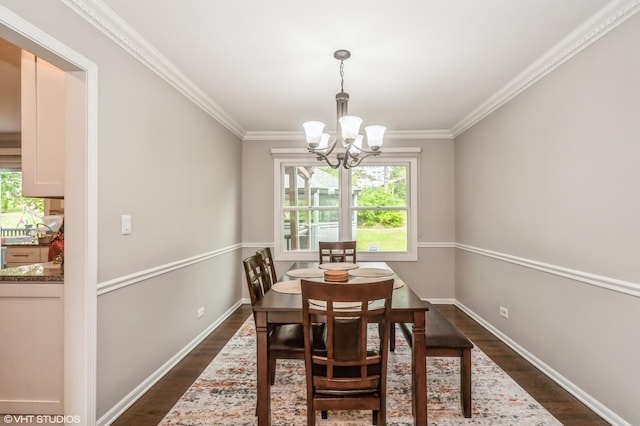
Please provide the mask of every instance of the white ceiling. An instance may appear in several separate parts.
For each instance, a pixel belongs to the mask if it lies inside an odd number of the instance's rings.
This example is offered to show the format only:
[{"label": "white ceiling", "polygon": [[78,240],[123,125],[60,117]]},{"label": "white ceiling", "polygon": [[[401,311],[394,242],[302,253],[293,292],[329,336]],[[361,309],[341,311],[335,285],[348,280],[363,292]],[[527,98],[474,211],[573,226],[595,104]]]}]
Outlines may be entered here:
[{"label": "white ceiling", "polygon": [[[333,51],[343,48],[351,51],[353,57],[345,62],[344,88],[351,96],[348,112],[363,117],[365,124],[384,124],[392,131],[454,133],[464,127],[470,116],[533,66],[541,67],[541,60],[551,61],[581,25],[583,29],[600,9],[622,0],[407,0],[381,1],[363,0],[310,2],[298,0],[163,0],[74,0],[78,10],[91,8],[109,16],[103,20],[127,31],[137,44],[154,53],[165,69],[172,70],[229,123],[228,127],[241,137],[279,132],[302,132],[301,122],[314,119],[326,122],[329,131],[335,128],[335,95],[340,89],[339,62],[333,58]],[[101,22],[94,14],[88,20]]]},{"label": "white ceiling", "polygon": [[330,130],[335,127],[335,95],[340,89],[339,62],[333,58],[333,51],[342,48],[350,50],[353,56],[345,62],[345,91],[351,95],[349,113],[362,116],[366,124],[382,124],[393,130],[414,131],[452,129],[461,120],[606,4],[609,0],[409,0],[379,1],[363,0],[310,2],[298,0],[185,0],[179,1],[137,0],[101,0],[181,71],[246,132],[301,131],[301,122],[313,119],[324,121]]}]

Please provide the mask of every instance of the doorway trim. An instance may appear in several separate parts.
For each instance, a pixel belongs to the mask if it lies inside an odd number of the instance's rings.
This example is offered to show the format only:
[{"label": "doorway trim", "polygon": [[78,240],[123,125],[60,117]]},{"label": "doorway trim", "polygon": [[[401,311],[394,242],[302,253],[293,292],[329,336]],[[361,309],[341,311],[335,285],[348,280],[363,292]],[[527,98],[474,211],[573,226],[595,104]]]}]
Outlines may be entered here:
[{"label": "doorway trim", "polygon": [[64,415],[79,416],[82,424],[96,425],[96,382],[97,272],[97,197],[98,83],[97,78],[98,68],[96,64],[4,7],[0,5],[0,37],[47,60],[65,71],[67,87],[65,94],[66,111],[73,114],[73,118],[65,121],[65,235],[64,346]]}]

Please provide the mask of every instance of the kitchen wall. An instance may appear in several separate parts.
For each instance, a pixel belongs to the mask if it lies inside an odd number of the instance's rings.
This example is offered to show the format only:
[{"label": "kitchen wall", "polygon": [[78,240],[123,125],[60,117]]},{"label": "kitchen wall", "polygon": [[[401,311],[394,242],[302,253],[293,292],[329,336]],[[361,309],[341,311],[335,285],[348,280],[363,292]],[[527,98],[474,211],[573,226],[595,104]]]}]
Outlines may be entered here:
[{"label": "kitchen wall", "polygon": [[[456,220],[456,240],[459,245],[456,258],[456,299],[544,366],[586,400],[596,401],[595,407],[617,423],[640,424],[640,411],[637,405],[640,343],[640,269],[637,250],[640,245],[640,167],[640,119],[640,15],[635,15],[455,140]],[[509,308],[509,320],[498,315],[500,305]]]},{"label": "kitchen wall", "polygon": [[[241,143],[237,137],[60,1],[25,2],[21,0],[1,0],[3,6],[96,64],[98,68],[98,157],[97,228],[97,310],[97,417],[112,415],[161,368],[204,331],[227,313],[241,298],[240,252],[241,234]],[[132,234],[120,235],[120,217],[124,214],[132,215]],[[68,218],[81,209],[78,200],[66,200],[65,213]],[[205,315],[197,320],[196,309],[205,307]]]},{"label": "kitchen wall", "polygon": [[[454,251],[453,244],[455,235],[454,222],[454,145],[452,139],[394,140],[388,137],[383,148],[420,147],[421,151],[419,158],[419,214],[418,262],[389,262],[420,297],[432,299],[446,299],[450,301],[455,297]],[[273,246],[274,179],[273,174],[274,165],[271,148],[293,148],[304,149],[306,145],[304,141],[244,141],[242,153],[243,169],[243,193],[242,226],[245,249],[243,254],[247,256],[253,253],[256,247],[266,245]],[[280,275],[291,266],[292,262],[276,262],[277,270]],[[243,289],[246,298],[249,294]]]}]

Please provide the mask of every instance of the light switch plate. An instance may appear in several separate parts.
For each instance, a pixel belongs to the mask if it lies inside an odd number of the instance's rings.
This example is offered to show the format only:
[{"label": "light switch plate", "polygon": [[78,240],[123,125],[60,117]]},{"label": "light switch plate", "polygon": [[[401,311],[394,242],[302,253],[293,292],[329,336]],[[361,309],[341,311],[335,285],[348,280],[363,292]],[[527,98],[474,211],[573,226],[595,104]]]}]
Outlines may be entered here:
[{"label": "light switch plate", "polygon": [[122,215],[121,218],[121,234],[124,235],[131,234],[132,230],[132,228],[131,224],[132,224],[130,215]]}]

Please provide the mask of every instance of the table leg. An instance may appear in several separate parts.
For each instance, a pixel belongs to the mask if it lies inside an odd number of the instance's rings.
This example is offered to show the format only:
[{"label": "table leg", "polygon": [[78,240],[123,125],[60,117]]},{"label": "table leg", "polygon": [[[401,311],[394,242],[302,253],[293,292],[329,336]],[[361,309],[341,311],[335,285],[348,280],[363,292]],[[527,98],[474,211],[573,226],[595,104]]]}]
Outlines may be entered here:
[{"label": "table leg", "polygon": [[425,338],[425,311],[414,312],[413,337],[413,344],[412,349],[413,358],[412,362],[413,378],[413,410],[415,425],[427,426],[427,380]]},{"label": "table leg", "polygon": [[256,337],[257,359],[256,363],[257,375],[257,418],[259,426],[270,426],[270,401],[271,403],[270,393],[268,365],[268,340],[267,313],[258,311],[255,316],[256,324]]}]

